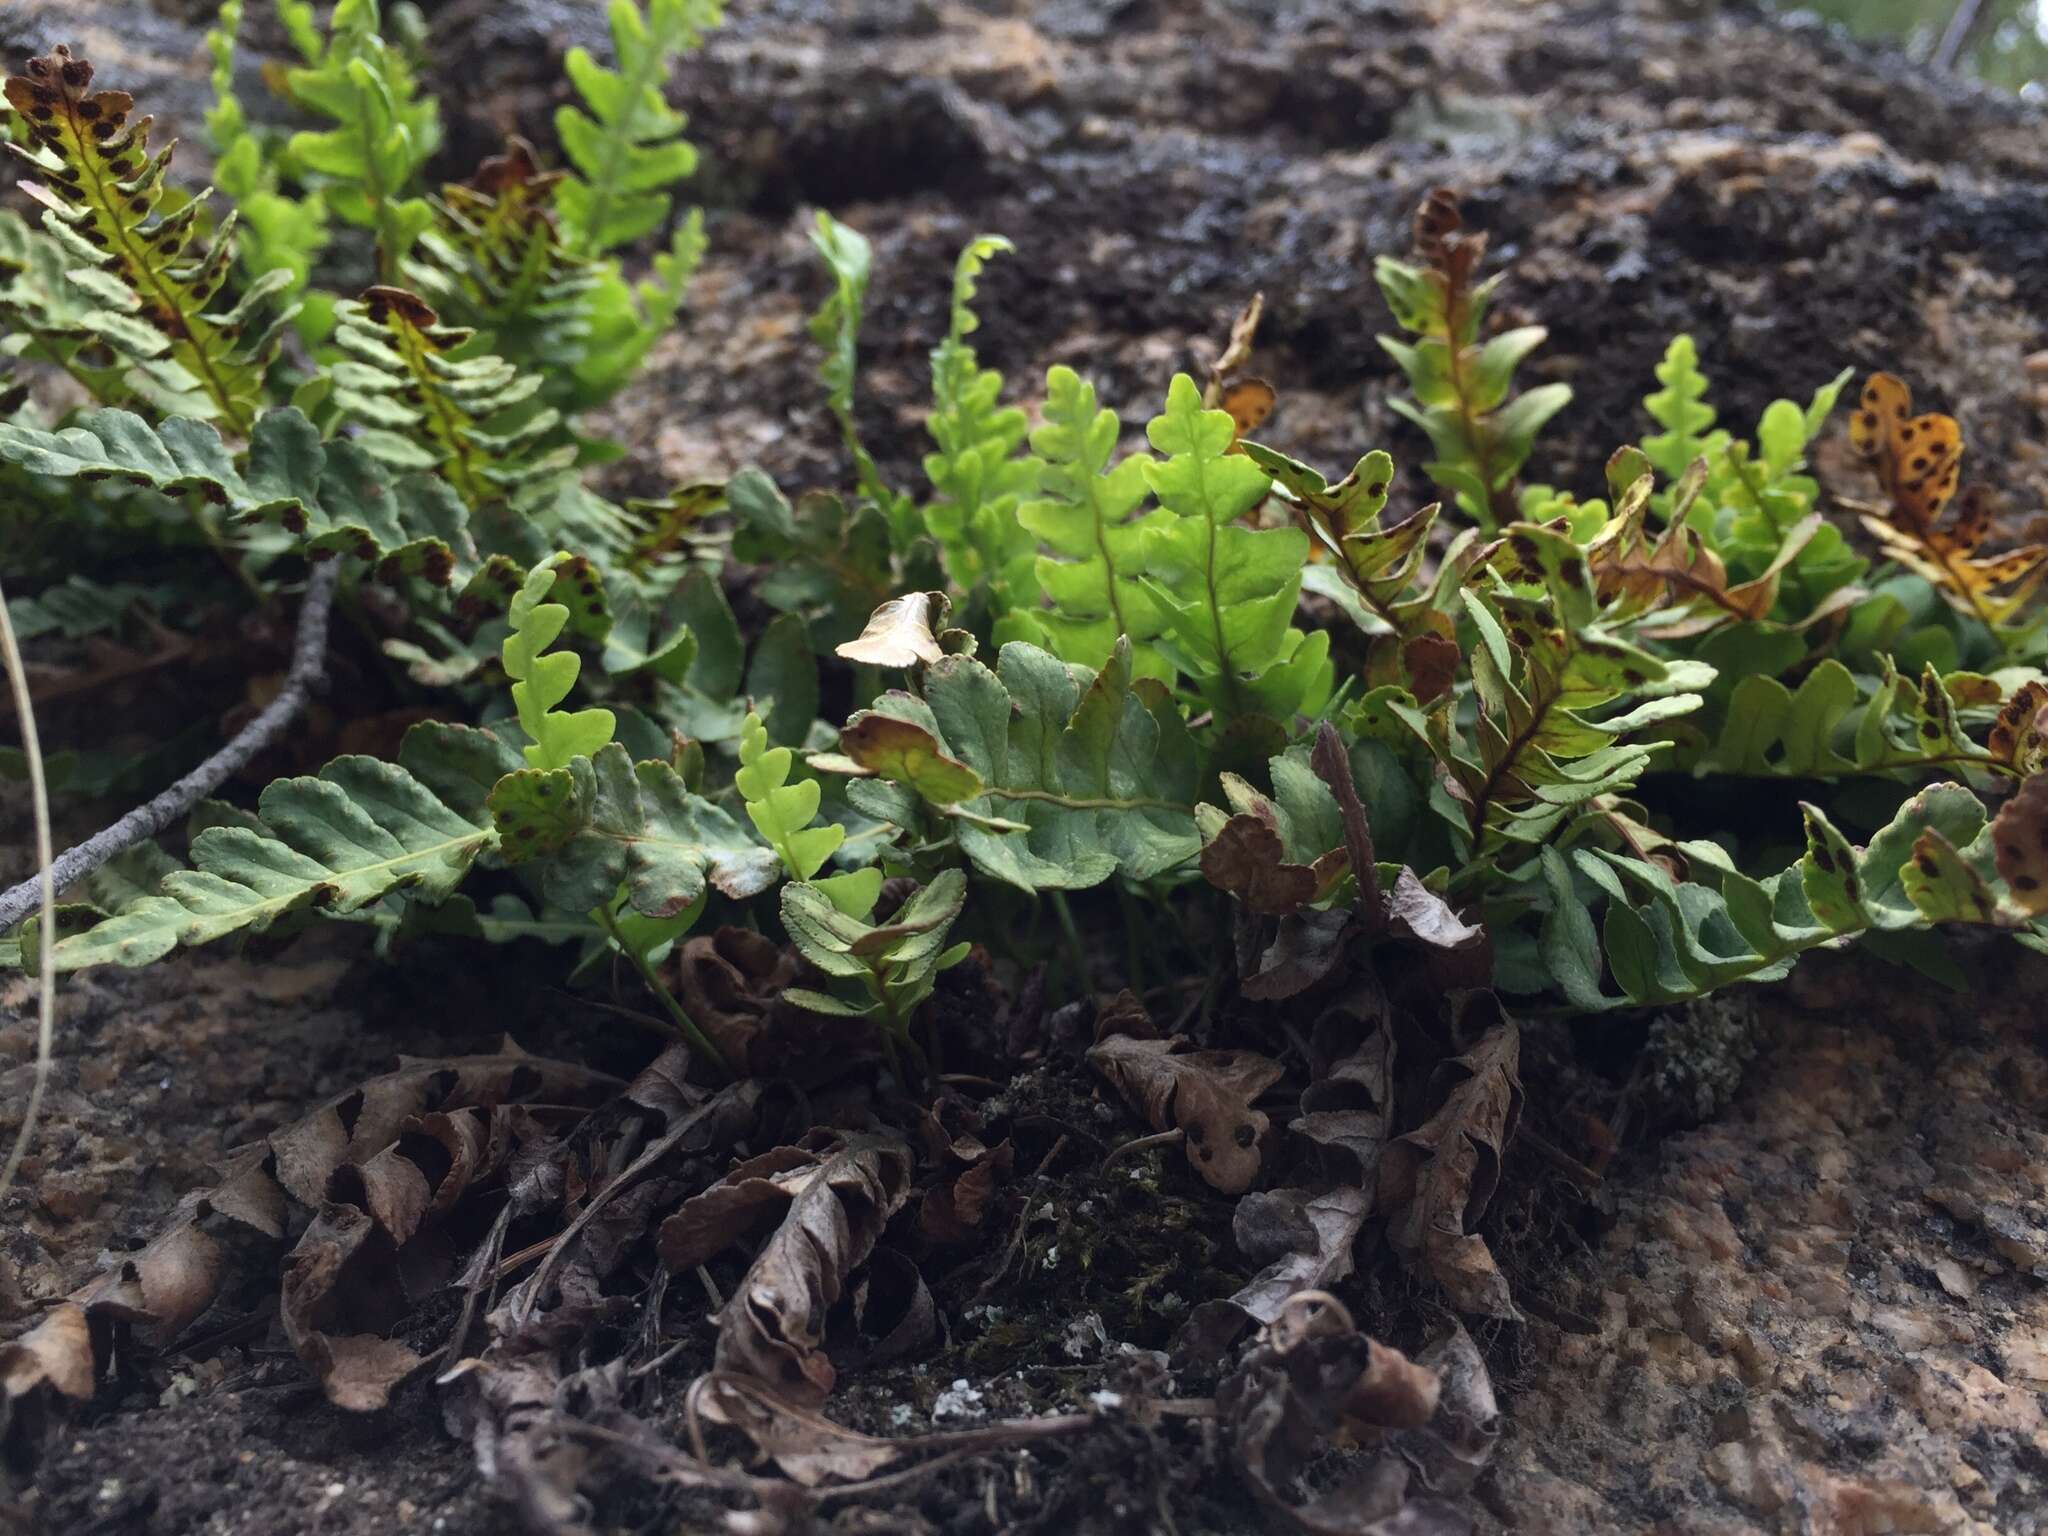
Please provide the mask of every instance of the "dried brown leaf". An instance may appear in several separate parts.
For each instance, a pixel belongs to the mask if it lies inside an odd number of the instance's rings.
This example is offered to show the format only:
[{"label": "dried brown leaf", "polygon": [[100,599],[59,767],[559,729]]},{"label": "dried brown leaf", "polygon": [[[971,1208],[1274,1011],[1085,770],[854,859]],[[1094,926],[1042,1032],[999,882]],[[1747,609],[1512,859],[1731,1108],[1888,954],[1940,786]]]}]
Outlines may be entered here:
[{"label": "dried brown leaf", "polygon": [[1254,801],[1255,809],[1231,816],[1202,850],[1199,867],[1211,884],[1237,898],[1250,912],[1274,916],[1285,916],[1330,893],[1349,866],[1344,850],[1332,850],[1308,866],[1290,862],[1279,829],[1269,808]]},{"label": "dried brown leaf", "polygon": [[1375,977],[1361,975],[1335,997],[1316,1020],[1309,1037],[1310,1082],[1302,1092],[1299,1115],[1288,1128],[1313,1144],[1327,1176],[1376,1192],[1379,1163],[1392,1127],[1395,1043],[1384,995]]},{"label": "dried brown leaf", "polygon": [[1427,1422],[1435,1406],[1434,1372],[1360,1333],[1335,1298],[1311,1292],[1298,1295],[1262,1332],[1218,1390],[1217,1402],[1245,1478],[1264,1504],[1307,1536],[1462,1536],[1471,1526],[1452,1506],[1436,1498],[1408,1498],[1409,1467],[1397,1456],[1384,1452],[1359,1475],[1299,1503],[1288,1495],[1294,1476],[1320,1447],[1341,1431],[1362,1438]]},{"label": "dried brown leaf", "polygon": [[816,1176],[825,1159],[838,1148],[838,1138],[829,1131],[813,1131],[800,1144],[778,1148],[739,1163],[713,1185],[689,1199],[662,1223],[659,1236],[660,1260],[672,1270],[689,1270],[778,1223],[797,1194]]},{"label": "dried brown leaf", "polygon": [[1379,1169],[1378,1202],[1389,1218],[1388,1239],[1405,1260],[1434,1276],[1460,1310],[1519,1320],[1507,1286],[1483,1239],[1469,1230],[1485,1210],[1498,1183],[1502,1155],[1518,1124],[1523,1094],[1518,1074],[1519,1028],[1504,1016],[1465,1054],[1443,1064],[1435,1079],[1442,1105],[1425,1124],[1387,1144]]},{"label": "dried brown leaf", "polygon": [[[9,1406],[45,1388],[78,1401],[90,1400],[95,1388],[96,1366],[86,1309],[74,1301],[65,1301],[48,1310],[27,1333],[0,1346],[0,1405]],[[8,1416],[0,1410],[0,1423]]]},{"label": "dried brown leaf", "polygon": [[837,1375],[823,1348],[826,1315],[848,1285],[852,1272],[867,1260],[889,1218],[903,1205],[909,1194],[914,1161],[908,1147],[891,1137],[847,1135],[793,1196],[782,1220],[719,1315],[718,1367],[752,1375],[799,1403],[816,1404],[828,1396]]},{"label": "dried brown leaf", "polygon": [[1178,1129],[1185,1133],[1187,1155],[1197,1174],[1223,1193],[1242,1194],[1257,1178],[1261,1160],[1260,1144],[1271,1121],[1251,1103],[1283,1075],[1281,1065],[1253,1051],[1175,1051],[1184,1039],[1142,1040],[1119,1036],[1104,1039],[1087,1051],[1087,1061],[1110,1080],[1129,1104],[1158,1131]]}]

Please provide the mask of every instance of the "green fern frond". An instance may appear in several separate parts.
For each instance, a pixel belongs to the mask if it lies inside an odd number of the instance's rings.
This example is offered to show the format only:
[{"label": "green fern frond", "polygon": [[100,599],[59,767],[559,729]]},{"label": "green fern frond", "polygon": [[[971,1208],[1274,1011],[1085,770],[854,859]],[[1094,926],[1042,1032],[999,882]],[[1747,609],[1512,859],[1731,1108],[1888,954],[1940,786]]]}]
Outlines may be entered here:
[{"label": "green fern frond", "polygon": [[775,852],[789,880],[814,882],[841,912],[859,919],[871,912],[882,886],[882,869],[872,866],[817,880],[817,874],[845,842],[846,828],[837,823],[813,827],[823,792],[815,777],[789,782],[795,755],[789,747],[770,747],[767,730],[758,715],[750,711],[743,724],[738,746],[739,768],[733,782],[756,829]]},{"label": "green fern frond", "polygon": [[539,403],[540,375],[523,373],[498,355],[465,355],[473,331],[442,325],[432,307],[402,288],[372,287],[358,300],[338,303],[336,341],[349,357],[332,368],[335,404],[363,427],[356,440],[377,459],[400,469],[438,468],[472,509],[501,501],[528,506],[574,465],[574,444],[543,445],[560,423],[560,413]]},{"label": "green fern frond", "polygon": [[1148,440],[1167,459],[1145,465],[1145,476],[1165,515],[1145,545],[1147,588],[1158,601],[1165,621],[1162,645],[1212,706],[1226,718],[1260,710],[1284,719],[1298,710],[1313,712],[1329,697],[1334,681],[1327,630],[1307,635],[1291,627],[1309,545],[1300,529],[1255,529],[1237,521],[1266,498],[1270,479],[1247,455],[1231,453],[1237,429],[1226,411],[1203,409],[1200,392],[1188,375],[1173,378],[1164,411],[1147,425]]},{"label": "green fern frond", "polygon": [[1015,249],[1002,237],[982,236],[968,243],[957,260],[948,336],[932,353],[933,409],[926,426],[938,449],[924,458],[924,468],[939,498],[925,509],[925,525],[938,542],[955,585],[966,591],[988,583],[998,613],[1035,604],[1034,541],[1017,517],[1019,500],[1037,487],[1041,466],[1028,454],[1018,454],[1030,428],[1024,411],[998,404],[1004,380],[996,370],[982,368],[967,338],[980,324],[972,308],[977,279],[989,258]]},{"label": "green fern frond", "polygon": [[401,51],[382,36],[378,0],[338,0],[324,41],[313,30],[308,7],[287,15],[288,28],[308,63],[285,73],[286,89],[294,102],[337,125],[330,129],[294,133],[287,148],[292,161],[324,195],[326,206],[348,223],[375,232],[380,277],[395,278],[415,240],[433,222],[433,207],[413,189],[417,177],[442,140],[437,101],[420,96],[412,67]]},{"label": "green fern frond", "polygon": [[504,672],[513,680],[511,691],[518,720],[530,741],[522,752],[529,767],[545,771],[566,769],[573,758],[594,756],[612,737],[616,719],[610,710],[595,707],[567,713],[556,709],[574,687],[581,670],[581,659],[574,651],[549,651],[572,615],[569,605],[547,600],[563,573],[559,560],[536,566],[512,601],[509,617],[511,630],[502,647]]},{"label": "green fern frond", "polygon": [[58,970],[96,964],[145,965],[183,945],[200,945],[240,931],[262,931],[295,914],[314,910],[344,916],[398,890],[429,905],[448,896],[480,855],[496,845],[497,835],[482,807],[482,786],[451,794],[448,783],[461,777],[447,751],[454,737],[481,741],[484,781],[517,765],[508,750],[486,732],[431,725],[410,732],[396,765],[361,756],[337,758],[316,776],[275,780],[263,791],[255,818],[201,831],[191,845],[192,868],[169,872],[151,893],[129,900],[81,932],[67,934],[54,946]]},{"label": "green fern frond", "polygon": [[648,275],[632,282],[615,270],[606,271],[592,292],[589,308],[590,335],[583,357],[574,370],[577,387],[572,403],[583,409],[609,400],[637,373],[650,350],[670,328],[679,313],[689,284],[708,249],[700,210],[692,209],[675,229],[668,249],[654,255]]},{"label": "green fern frond", "polygon": [[81,264],[69,277],[97,299],[108,316],[140,322],[123,328],[123,344],[139,351],[139,326],[151,328],[165,339],[159,358],[176,366],[190,391],[204,400],[208,413],[239,434],[248,431],[261,404],[264,377],[289,308],[256,327],[267,300],[289,285],[289,273],[264,274],[231,309],[212,312],[234,258],[234,216],[230,214],[208,244],[193,246],[203,200],[191,200],[168,215],[155,217],[175,142],[149,154],[150,117],[131,119],[132,97],[121,91],[90,91],[94,67],[62,47],[29,62],[27,74],[6,79],[5,97],[27,122],[29,144],[9,146],[40,178],[23,186],[46,209],[45,226]]},{"label": "green fern frond", "polygon": [[1099,406],[1094,387],[1065,365],[1048,370],[1043,424],[1031,432],[1031,447],[1043,462],[1038,496],[1022,502],[1016,513],[1019,524],[1053,551],[1037,558],[1035,576],[1052,607],[1035,615],[1060,659],[1100,670],[1121,635],[1132,640],[1134,672],[1170,681],[1174,667],[1152,644],[1166,627],[1164,611],[1142,580],[1144,543],[1166,520],[1157,509],[1135,515],[1148,498],[1147,454],[1136,452],[1110,468],[1122,430],[1115,411]]},{"label": "green fern frond", "polygon": [[809,336],[826,352],[818,374],[827,391],[827,402],[855,468],[858,491],[884,511],[896,548],[906,548],[918,532],[916,510],[910,499],[889,488],[859,435],[853,410],[858,367],[858,344],[872,265],[872,250],[865,237],[820,211],[811,237],[833,278],[834,290],[808,322]]},{"label": "green fern frond", "polygon": [[687,119],[667,105],[662,94],[675,56],[700,46],[703,34],[722,22],[722,0],[648,0],[645,12],[632,0],[612,0],[609,21],[618,69],[604,68],[582,47],[571,49],[564,67],[584,104],[560,106],[554,119],[564,150],[580,175],[565,181],[560,194],[564,242],[570,253],[588,258],[640,240],[660,228],[672,207],[667,189],[694,172],[696,149],[681,137]]},{"label": "green fern frond", "polygon": [[0,457],[34,474],[84,481],[120,480],[174,497],[193,494],[233,522],[271,522],[286,529],[310,558],[354,557],[374,567],[388,581],[415,574],[445,586],[468,547],[465,510],[443,482],[426,475],[391,476],[351,442],[323,443],[314,427],[296,409],[268,410],[252,426],[245,470],[211,424],[175,416],[154,427],[126,409],[103,409],[82,414],[71,427],[52,433],[0,423]]},{"label": "green fern frond", "polygon": [[[252,127],[234,87],[235,56],[246,0],[224,0],[204,40],[212,63],[210,79],[214,100],[204,119],[215,153],[214,181],[240,214],[238,253],[244,275],[252,281],[277,268],[289,270],[292,282],[281,290],[289,298],[303,294],[314,266],[329,240],[327,208],[318,191],[296,198],[283,194],[277,169],[284,150],[281,133]],[[319,316],[309,323],[308,307],[302,307],[298,328],[312,340],[325,335],[331,306],[323,294],[311,307]]]},{"label": "green fern frond", "polygon": [[208,404],[192,390],[184,370],[167,361],[168,339],[123,308],[112,308],[70,275],[78,261],[54,235],[34,229],[11,210],[0,210],[0,356],[61,367],[101,405],[121,405],[140,398],[165,413],[204,413]]}]

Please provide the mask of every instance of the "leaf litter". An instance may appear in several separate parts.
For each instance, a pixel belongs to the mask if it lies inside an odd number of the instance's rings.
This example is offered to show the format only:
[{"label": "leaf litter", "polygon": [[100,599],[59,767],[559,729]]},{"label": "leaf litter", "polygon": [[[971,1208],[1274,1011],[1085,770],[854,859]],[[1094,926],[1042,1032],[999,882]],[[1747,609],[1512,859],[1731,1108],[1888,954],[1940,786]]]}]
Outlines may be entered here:
[{"label": "leaf litter", "polygon": [[[1455,1323],[1414,1355],[1368,1336],[1337,1297],[1395,1258],[1465,1313],[1514,1318],[1508,1284],[1479,1230],[1520,1115],[1519,1031],[1487,994],[1455,987],[1486,938],[1410,871],[1378,865],[1348,766],[1326,736],[1308,765],[1330,794],[1329,846],[1282,862],[1313,874],[1309,899],[1237,906],[1238,980],[1219,1009],[1163,1027],[1131,991],[1102,1001],[1091,1046],[1022,998],[956,1083],[907,1102],[837,1021],[785,1001],[801,970],[789,952],[748,930],[726,928],[685,941],[671,962],[692,1015],[746,1077],[716,1091],[694,1080],[688,1051],[671,1045],[629,1082],[521,1053],[404,1063],[246,1149],[147,1246],[0,1348],[9,1429],[24,1431],[49,1403],[91,1397],[137,1350],[173,1348],[203,1316],[262,1314],[338,1408],[374,1413],[430,1376],[487,1484],[536,1532],[587,1531],[618,1477],[726,1508],[728,1529],[798,1531],[830,1504],[873,1511],[979,1458],[1066,1455],[1085,1463],[1101,1436],[1186,1445],[1187,1426],[1213,1420],[1248,1491],[1292,1528],[1312,1532],[1454,1531],[1499,1426],[1482,1359]],[[883,1432],[841,1420],[874,1414],[866,1382],[1001,1338],[1000,1316],[1069,1264],[1141,1240],[1137,1211],[1165,1219],[1162,1268],[1120,1260],[1115,1333],[1047,1290],[1068,1354],[1103,1351],[1092,1395],[1026,1393],[1031,1412],[924,1432],[894,1408]],[[1077,1049],[1100,1082],[1093,1112],[1052,1090]],[[1097,1170],[1125,1114],[1147,1133]],[[1142,1155],[1177,1141],[1187,1171]],[[1117,1341],[1135,1325],[1174,1353]],[[962,1403],[987,1395],[961,1378]]]}]

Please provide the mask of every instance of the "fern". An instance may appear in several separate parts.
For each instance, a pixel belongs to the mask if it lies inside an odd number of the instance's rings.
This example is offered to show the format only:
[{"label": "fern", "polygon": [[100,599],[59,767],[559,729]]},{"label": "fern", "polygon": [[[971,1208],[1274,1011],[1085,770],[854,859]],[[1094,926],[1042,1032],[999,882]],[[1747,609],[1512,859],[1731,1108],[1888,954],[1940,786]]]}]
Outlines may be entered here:
[{"label": "fern", "polygon": [[1198,776],[1198,749],[1165,689],[1133,679],[1128,640],[1119,642],[1099,673],[1067,664],[1033,645],[1004,645],[995,671],[966,656],[946,656],[927,670],[923,697],[891,691],[851,717],[841,734],[840,753],[813,758],[816,767],[887,782],[851,784],[847,798],[867,814],[934,839],[949,835],[979,874],[1026,890],[1087,888],[1118,874],[1133,882],[1151,879],[1191,859],[1198,846],[1191,814]]},{"label": "fern", "polygon": [[1121,636],[1131,640],[1134,671],[1170,681],[1174,666],[1153,644],[1167,626],[1164,610],[1142,579],[1145,544],[1168,516],[1157,511],[1137,512],[1150,496],[1146,476],[1150,455],[1134,454],[1111,466],[1122,430],[1115,412],[1099,406],[1094,388],[1071,369],[1059,364],[1048,371],[1042,424],[1031,432],[1031,449],[1043,462],[1038,496],[1020,503],[1016,514],[1019,524],[1053,551],[1036,559],[1035,578],[1052,606],[1034,616],[1061,659],[1100,669]]},{"label": "fern", "polygon": [[739,767],[733,782],[757,831],[775,851],[789,880],[812,882],[843,914],[860,919],[872,911],[882,884],[882,869],[871,866],[818,880],[817,874],[845,842],[846,828],[836,823],[813,827],[823,793],[815,777],[790,782],[794,754],[789,747],[769,747],[767,732],[758,715],[749,711],[739,737]]},{"label": "fern", "polygon": [[571,252],[588,258],[634,242],[660,228],[672,205],[666,189],[694,172],[697,152],[681,135],[686,120],[667,106],[662,94],[675,55],[699,47],[704,33],[722,22],[722,0],[649,0],[645,12],[632,0],[612,0],[609,19],[618,70],[606,69],[579,46],[568,53],[565,68],[584,105],[558,107],[555,122],[563,146],[580,176],[567,181],[561,195],[565,243]]},{"label": "fern", "polygon": [[545,601],[563,575],[559,561],[535,567],[511,602],[510,633],[502,645],[502,661],[506,675],[513,680],[511,693],[519,723],[529,740],[522,754],[530,767],[544,772],[566,769],[575,757],[591,757],[612,738],[616,717],[606,708],[589,708],[569,714],[555,710],[575,686],[582,660],[574,651],[548,652],[572,614],[566,603]]},{"label": "fern", "polygon": [[792,987],[784,994],[791,1003],[817,1012],[874,1019],[894,1070],[901,1076],[901,1053],[911,1054],[921,1076],[929,1074],[929,1061],[910,1033],[915,1012],[933,993],[937,974],[966,958],[969,947],[964,941],[948,947],[945,941],[966,900],[966,877],[955,869],[942,872],[882,923],[870,924],[864,914],[849,913],[817,885],[795,880],[783,888],[783,923],[800,954],[827,977],[842,984],[833,994]]},{"label": "fern", "polygon": [[[1434,503],[1388,527],[1381,523],[1394,473],[1392,457],[1378,450],[1365,456],[1335,485],[1312,469],[1256,443],[1245,444],[1247,456],[1273,478],[1317,548],[1374,620],[1403,641],[1426,634],[1449,639],[1442,592],[1427,588],[1416,592],[1428,538],[1439,509]],[[1455,568],[1456,561],[1445,560],[1445,569]]]},{"label": "fern", "polygon": [[1396,700],[1389,706],[1425,743],[1444,769],[1448,799],[1438,802],[1463,864],[1455,883],[1484,882],[1515,848],[1544,844],[1586,807],[1631,785],[1650,760],[1651,747],[1629,739],[1642,729],[1694,712],[1703,701],[1695,690],[1715,676],[1703,662],[1665,662],[1624,638],[1625,604],[1604,612],[1585,554],[1563,531],[1517,523],[1467,586],[1464,607],[1478,639],[1469,657],[1476,716],[1468,736],[1454,701],[1448,697],[1426,713]]},{"label": "fern", "polygon": [[324,40],[313,31],[309,6],[280,6],[307,64],[285,72],[285,83],[290,99],[336,126],[293,134],[287,149],[291,159],[338,218],[375,234],[379,279],[395,282],[415,240],[433,223],[433,207],[414,190],[417,176],[440,144],[442,134],[436,100],[420,96],[412,68],[400,50],[383,38],[378,0],[337,0]]},{"label": "fern", "polygon": [[1143,470],[1164,515],[1145,543],[1146,581],[1166,620],[1158,645],[1225,719],[1259,710],[1284,718],[1298,710],[1315,711],[1330,694],[1333,680],[1327,631],[1306,635],[1291,627],[1309,542],[1299,529],[1254,529],[1236,521],[1263,501],[1271,485],[1265,473],[1247,456],[1230,452],[1237,436],[1233,419],[1222,410],[1204,410],[1193,380],[1183,373],[1172,380],[1165,410],[1147,428],[1148,440],[1167,459],[1145,465]]},{"label": "fern", "polygon": [[61,367],[99,405],[121,405],[143,397],[156,408],[172,412],[184,405],[204,412],[207,403],[191,388],[189,375],[166,357],[170,345],[164,335],[135,316],[123,297],[114,309],[72,275],[77,259],[55,236],[34,229],[11,210],[0,210],[0,341],[0,356]]},{"label": "fern", "polygon": [[1375,277],[1398,324],[1418,337],[1413,346],[1382,335],[1378,340],[1407,376],[1415,401],[1393,399],[1389,405],[1428,433],[1437,458],[1424,469],[1471,519],[1487,530],[1512,518],[1516,508],[1515,482],[1542,425],[1571,400],[1566,384],[1544,385],[1511,399],[1514,371],[1548,336],[1541,326],[1520,327],[1480,341],[1486,312],[1500,276],[1478,281],[1476,273],[1487,243],[1483,234],[1464,232],[1455,197],[1440,189],[1429,194],[1413,221],[1420,266],[1382,256],[1375,262]]},{"label": "fern", "polygon": [[543,446],[560,422],[559,413],[536,400],[541,380],[492,354],[464,355],[473,331],[441,325],[433,309],[407,290],[373,286],[358,300],[338,304],[336,342],[349,357],[331,369],[335,404],[363,427],[356,440],[374,457],[398,469],[438,469],[473,510],[502,501],[529,507],[574,464],[574,446]]},{"label": "fern", "polygon": [[[1803,951],[1861,935],[1901,943],[1936,925],[1956,923],[2024,932],[2040,942],[2043,924],[2016,901],[1997,873],[1984,806],[1961,786],[1939,784],[1916,795],[1862,849],[1851,845],[1816,806],[1804,806],[1808,851],[1791,869],[1759,881],[1736,872],[1713,844],[1685,843],[1692,877],[1681,880],[1647,858],[1596,849],[1542,851],[1542,876],[1547,895],[1540,947],[1545,965],[1573,1006],[1585,1010],[1679,1002],[1735,982],[1781,979]],[[1602,990],[1603,957],[1621,995]],[[1604,921],[1597,927],[1588,908],[1604,904]]]},{"label": "fern", "polygon": [[531,145],[514,136],[503,154],[486,159],[467,183],[449,184],[435,204],[436,224],[421,234],[416,254],[405,263],[407,278],[454,323],[480,332],[478,342],[526,370],[539,372],[552,399],[571,392],[574,372],[590,354],[592,293],[605,276],[601,268],[567,253],[557,233],[555,207],[563,174],[540,172]]},{"label": "fern", "polygon": [[355,557],[391,580],[418,574],[439,585],[448,584],[468,543],[464,510],[438,481],[410,475],[395,484],[350,443],[323,444],[307,419],[294,409],[267,411],[252,426],[246,471],[211,424],[176,416],[155,427],[125,409],[88,412],[56,434],[0,424],[0,456],[35,474],[85,481],[118,479],[174,497],[195,494],[203,504],[235,522],[280,524],[312,558]]},{"label": "fern", "polygon": [[[130,119],[133,100],[125,91],[90,91],[94,67],[60,46],[5,81],[6,98],[27,123],[29,144],[8,146],[43,180],[24,183],[24,189],[45,207],[45,226],[82,265],[69,278],[99,300],[108,318],[93,318],[95,329],[120,336],[123,347],[176,365],[178,383],[233,432],[247,432],[261,403],[265,374],[289,309],[259,328],[254,324],[268,299],[290,284],[288,272],[264,274],[233,307],[214,312],[234,256],[232,213],[205,246],[193,247],[202,202],[195,200],[156,218],[174,143],[152,155],[147,150],[151,118]],[[144,350],[142,326],[162,336],[161,349]]]},{"label": "fern", "polygon": [[168,873],[154,889],[56,943],[56,964],[62,971],[104,962],[139,967],[182,945],[200,945],[240,931],[260,932],[303,911],[346,915],[399,890],[430,904],[446,898],[478,857],[495,845],[496,833],[482,813],[481,785],[465,780],[459,757],[474,755],[478,742],[488,765],[500,746],[486,733],[423,725],[410,732],[396,765],[361,756],[336,759],[316,777],[277,779],[264,790],[254,818],[202,830],[192,841],[192,868]]},{"label": "fern", "polygon": [[925,525],[939,544],[954,583],[965,592],[988,586],[994,611],[1000,616],[1036,604],[1033,539],[1018,517],[1019,500],[1037,486],[1041,467],[1032,456],[1019,454],[1030,428],[1023,410],[998,405],[1003,383],[1000,373],[982,368],[968,338],[980,323],[972,308],[978,276],[989,259],[1015,248],[1001,237],[981,236],[964,247],[956,264],[948,336],[932,353],[933,407],[926,426],[938,449],[924,458],[925,471],[939,497],[925,509]]},{"label": "fern", "polygon": [[833,278],[834,290],[808,323],[810,336],[826,352],[818,373],[827,391],[827,405],[839,427],[844,445],[854,465],[858,491],[884,512],[895,548],[906,548],[918,533],[916,509],[909,499],[889,488],[859,435],[853,412],[858,365],[858,343],[872,264],[871,246],[863,236],[820,211],[811,238]]},{"label": "fern", "polygon": [[1654,373],[1662,388],[1644,400],[1645,410],[1665,431],[1643,438],[1642,449],[1654,467],[1670,481],[1677,481],[1695,459],[1704,459],[1710,466],[1720,461],[1729,443],[1727,433],[1712,431],[1718,412],[1704,400],[1710,386],[1698,367],[1697,347],[1690,335],[1674,336]]},{"label": "fern", "polygon": [[[224,0],[204,40],[212,63],[210,82],[214,99],[204,118],[215,153],[214,182],[235,206],[240,218],[239,260],[246,279],[253,281],[278,268],[289,272],[291,279],[280,291],[292,299],[304,295],[314,266],[330,239],[325,201],[317,191],[298,199],[282,193],[278,165],[284,157],[283,145],[250,124],[234,86],[234,65],[245,0]],[[307,300],[298,319],[301,333],[314,341],[324,336],[329,326],[331,301],[323,295]]]}]

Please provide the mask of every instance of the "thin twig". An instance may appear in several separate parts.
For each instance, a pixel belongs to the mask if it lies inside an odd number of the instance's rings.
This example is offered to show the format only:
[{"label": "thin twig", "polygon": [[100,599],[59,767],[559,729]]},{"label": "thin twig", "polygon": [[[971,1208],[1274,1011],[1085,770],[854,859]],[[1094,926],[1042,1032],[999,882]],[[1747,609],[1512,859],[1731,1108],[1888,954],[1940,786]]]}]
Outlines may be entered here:
[{"label": "thin twig", "polygon": [[[324,676],[326,642],[339,561],[316,565],[306,587],[286,680],[278,695],[218,753],[149,801],[57,858],[49,878],[59,890],[89,875],[123,851],[164,831],[268,746],[292,723]],[[0,933],[15,927],[36,903],[38,880],[30,879],[0,894]],[[19,703],[25,736],[30,728],[25,700]]]},{"label": "thin twig", "polygon": [[1981,0],[1959,0],[1937,46],[1933,61],[1935,68],[1946,71],[1954,68],[1975,31],[1981,7]]},{"label": "thin twig", "polygon": [[[22,911],[39,899],[41,911],[38,954],[39,986],[37,1052],[33,1081],[22,1121],[0,1177],[0,1196],[6,1195],[33,1136],[50,1072],[53,1046],[55,969],[54,964],[56,878],[53,873],[52,838],[44,767],[26,673],[6,605],[4,592],[0,592],[0,659],[4,664],[18,713],[30,785],[38,875],[24,886],[30,896]],[[0,922],[0,930],[13,925]]]}]

